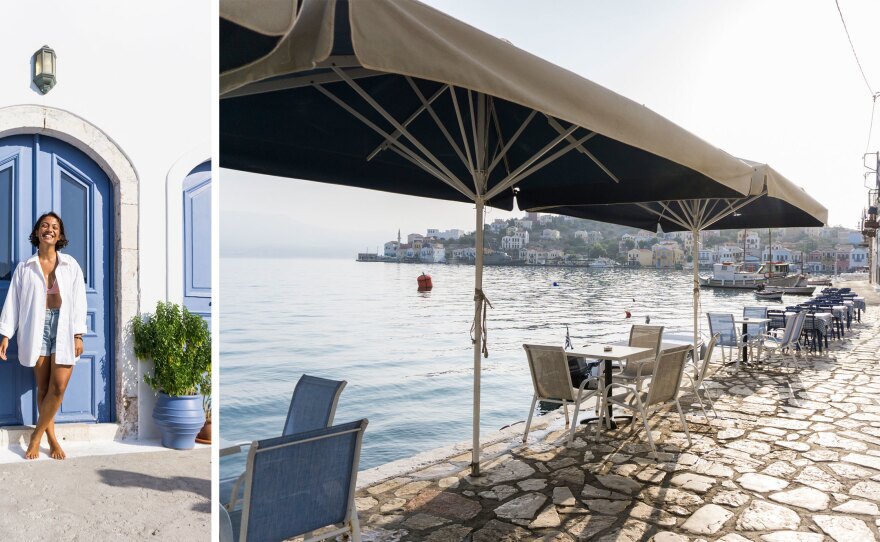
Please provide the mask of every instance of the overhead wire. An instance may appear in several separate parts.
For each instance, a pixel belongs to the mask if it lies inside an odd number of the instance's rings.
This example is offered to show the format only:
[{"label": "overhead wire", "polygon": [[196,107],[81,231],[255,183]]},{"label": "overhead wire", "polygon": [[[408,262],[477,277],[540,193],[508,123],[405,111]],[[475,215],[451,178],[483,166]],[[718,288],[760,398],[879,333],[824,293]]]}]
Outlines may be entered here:
[{"label": "overhead wire", "polygon": [[869,121],[869,127],[868,136],[866,144],[865,155],[870,149],[874,120],[877,99],[880,97],[880,93],[874,91],[869,82],[859,59],[839,4],[839,0],[835,0],[835,4],[838,12],[845,32],[859,70],[872,98],[872,106],[871,115]]}]

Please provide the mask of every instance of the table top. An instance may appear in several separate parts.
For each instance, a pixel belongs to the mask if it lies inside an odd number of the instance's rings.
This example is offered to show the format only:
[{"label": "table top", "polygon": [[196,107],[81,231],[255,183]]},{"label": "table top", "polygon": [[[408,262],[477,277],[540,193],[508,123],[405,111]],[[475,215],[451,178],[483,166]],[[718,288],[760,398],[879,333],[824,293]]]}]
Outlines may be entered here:
[{"label": "table top", "polygon": [[[608,360],[619,360],[650,351],[650,348],[608,344],[591,344],[581,348],[576,352],[565,352],[570,356],[599,359]],[[609,351],[603,350],[605,346],[609,346],[613,349]]]},{"label": "table top", "polygon": [[766,323],[772,321],[768,318],[743,317],[734,318],[735,323],[751,324],[755,324]]}]

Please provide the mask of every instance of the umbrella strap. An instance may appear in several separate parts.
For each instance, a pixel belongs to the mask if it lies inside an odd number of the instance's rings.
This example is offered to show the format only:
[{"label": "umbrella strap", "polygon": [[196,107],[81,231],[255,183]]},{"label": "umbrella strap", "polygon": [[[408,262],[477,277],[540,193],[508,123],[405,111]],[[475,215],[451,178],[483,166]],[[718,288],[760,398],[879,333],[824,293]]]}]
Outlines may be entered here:
[{"label": "umbrella strap", "polygon": [[[475,289],[475,302],[482,302],[482,320],[480,323],[482,333],[481,350],[485,358],[489,356],[487,345],[487,308],[494,308],[481,289]],[[470,330],[472,344],[477,343],[474,334],[477,323],[476,319],[475,319]]]}]

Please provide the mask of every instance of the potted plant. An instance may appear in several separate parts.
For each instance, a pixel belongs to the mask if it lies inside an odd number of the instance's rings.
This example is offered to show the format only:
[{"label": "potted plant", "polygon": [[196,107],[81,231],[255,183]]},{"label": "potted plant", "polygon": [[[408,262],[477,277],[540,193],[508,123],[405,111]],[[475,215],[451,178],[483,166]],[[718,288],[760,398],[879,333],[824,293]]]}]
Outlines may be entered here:
[{"label": "potted plant", "polygon": [[205,422],[202,428],[195,438],[196,442],[204,444],[211,444],[212,426],[212,420],[211,375],[210,364],[208,369],[203,375],[202,381],[198,387],[203,399],[202,405],[205,416]]},{"label": "potted plant", "polygon": [[199,392],[211,370],[211,339],[207,324],[203,319],[177,304],[158,302],[154,313],[134,317],[131,323],[134,339],[134,351],[136,356],[143,360],[151,359],[154,365],[152,375],[145,375],[144,380],[159,394],[153,413],[153,418],[160,430],[163,446],[176,449],[190,449],[194,446],[195,436],[205,423],[204,401]]}]

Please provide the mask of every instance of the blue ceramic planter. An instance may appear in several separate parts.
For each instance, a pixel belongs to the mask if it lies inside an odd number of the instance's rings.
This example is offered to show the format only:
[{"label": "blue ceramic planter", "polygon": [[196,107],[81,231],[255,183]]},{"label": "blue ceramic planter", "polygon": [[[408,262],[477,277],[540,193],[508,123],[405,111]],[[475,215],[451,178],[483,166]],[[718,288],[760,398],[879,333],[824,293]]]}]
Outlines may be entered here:
[{"label": "blue ceramic planter", "polygon": [[162,446],[174,449],[193,449],[195,442],[195,437],[204,425],[205,421],[201,395],[179,396],[170,396],[160,391],[153,413],[153,418],[160,430]]}]

